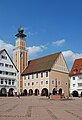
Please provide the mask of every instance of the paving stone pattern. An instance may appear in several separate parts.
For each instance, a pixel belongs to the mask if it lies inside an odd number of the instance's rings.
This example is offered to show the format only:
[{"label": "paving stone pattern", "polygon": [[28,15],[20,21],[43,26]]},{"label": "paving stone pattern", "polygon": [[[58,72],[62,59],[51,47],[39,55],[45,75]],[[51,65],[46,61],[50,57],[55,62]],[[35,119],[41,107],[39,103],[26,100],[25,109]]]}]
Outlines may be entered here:
[{"label": "paving stone pattern", "polygon": [[82,120],[82,100],[81,98],[70,100],[51,100],[45,97],[35,96],[28,96],[26,97],[19,97],[21,98],[13,97],[0,97],[0,120]]}]

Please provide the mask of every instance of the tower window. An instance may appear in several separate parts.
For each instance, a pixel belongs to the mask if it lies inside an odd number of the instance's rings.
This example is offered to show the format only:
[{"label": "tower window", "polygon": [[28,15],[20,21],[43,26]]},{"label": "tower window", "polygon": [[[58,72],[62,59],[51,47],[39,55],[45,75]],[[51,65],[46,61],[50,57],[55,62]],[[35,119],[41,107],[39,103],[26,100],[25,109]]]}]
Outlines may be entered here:
[{"label": "tower window", "polygon": [[20,52],[20,58],[22,56],[22,52]]}]

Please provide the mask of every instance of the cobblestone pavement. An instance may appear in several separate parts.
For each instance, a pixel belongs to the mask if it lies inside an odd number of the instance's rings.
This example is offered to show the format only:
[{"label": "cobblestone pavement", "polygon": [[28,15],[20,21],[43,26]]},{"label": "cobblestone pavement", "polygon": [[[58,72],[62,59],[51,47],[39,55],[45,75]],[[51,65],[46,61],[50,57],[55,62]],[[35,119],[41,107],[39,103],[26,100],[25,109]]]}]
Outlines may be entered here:
[{"label": "cobblestone pavement", "polygon": [[21,98],[13,97],[0,97],[0,120],[82,120],[82,99],[80,98],[73,100],[51,100],[45,97],[28,96],[26,97],[19,97]]}]

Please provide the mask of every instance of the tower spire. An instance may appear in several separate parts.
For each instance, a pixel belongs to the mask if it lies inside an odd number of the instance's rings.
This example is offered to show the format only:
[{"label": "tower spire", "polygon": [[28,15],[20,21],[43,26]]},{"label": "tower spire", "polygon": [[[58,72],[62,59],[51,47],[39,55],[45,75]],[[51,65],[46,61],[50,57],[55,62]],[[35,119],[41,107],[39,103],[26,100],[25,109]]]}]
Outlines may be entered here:
[{"label": "tower spire", "polygon": [[23,34],[24,30],[21,26],[18,28],[18,33],[14,36],[22,38],[27,37],[25,36],[27,35]]}]

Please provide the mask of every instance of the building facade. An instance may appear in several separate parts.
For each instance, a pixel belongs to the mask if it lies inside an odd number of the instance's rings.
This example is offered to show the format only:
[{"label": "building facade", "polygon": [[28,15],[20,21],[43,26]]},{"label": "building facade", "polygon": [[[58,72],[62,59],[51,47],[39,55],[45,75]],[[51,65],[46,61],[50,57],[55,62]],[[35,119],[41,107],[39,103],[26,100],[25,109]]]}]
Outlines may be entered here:
[{"label": "building facade", "polygon": [[13,60],[15,65],[19,71],[19,80],[18,78],[19,82],[18,85],[18,89],[19,93],[22,93],[23,87],[23,82],[21,74],[22,72],[28,64],[28,51],[26,49],[26,38],[25,40],[26,35],[22,33],[24,32],[24,31],[22,27],[21,26],[18,30],[18,33],[14,36],[16,36],[16,47],[13,52],[13,56],[14,60]]},{"label": "building facade", "polygon": [[75,97],[82,96],[82,58],[78,59],[75,60],[71,70],[69,74],[70,82],[70,94],[74,96]]},{"label": "building facade", "polygon": [[68,73],[68,69],[65,61],[63,56],[61,52],[53,54],[46,56],[44,56],[44,57],[29,61],[28,60],[28,65],[25,70],[24,70],[22,74],[23,78],[23,91],[25,95],[34,95],[32,94],[39,95],[43,95],[48,96],[50,94],[54,94],[52,95],[59,94],[64,94],[65,97],[68,97],[69,95],[69,86]]},{"label": "building facade", "polygon": [[17,79],[18,71],[16,67],[10,57],[5,49],[4,49],[0,51],[0,96],[8,96],[6,95],[11,96],[12,96],[16,94],[17,94],[17,81],[18,83]]}]

